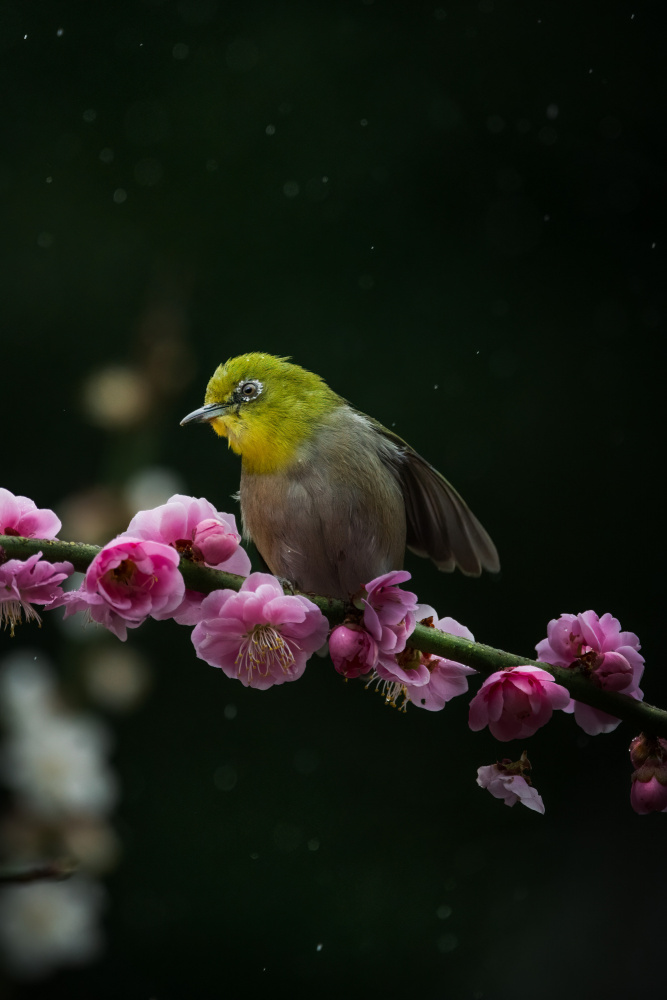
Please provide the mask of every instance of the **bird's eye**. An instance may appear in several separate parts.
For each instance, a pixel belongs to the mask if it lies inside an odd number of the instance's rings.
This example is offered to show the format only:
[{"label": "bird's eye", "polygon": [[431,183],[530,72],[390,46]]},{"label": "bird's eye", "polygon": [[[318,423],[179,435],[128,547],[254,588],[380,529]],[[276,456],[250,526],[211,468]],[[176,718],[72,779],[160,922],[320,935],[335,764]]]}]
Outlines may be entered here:
[{"label": "bird's eye", "polygon": [[245,399],[252,399],[257,395],[258,391],[258,385],[254,382],[250,381],[243,384],[240,388],[241,395]]}]

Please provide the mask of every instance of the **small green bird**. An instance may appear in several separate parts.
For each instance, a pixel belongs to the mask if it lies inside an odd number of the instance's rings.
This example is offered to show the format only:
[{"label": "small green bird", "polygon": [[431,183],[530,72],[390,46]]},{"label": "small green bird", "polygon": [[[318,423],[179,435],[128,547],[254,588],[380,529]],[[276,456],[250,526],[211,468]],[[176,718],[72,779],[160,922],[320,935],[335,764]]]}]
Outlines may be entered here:
[{"label": "small green bird", "polygon": [[370,417],[358,411],[330,389],[320,377],[282,358],[260,353],[250,353],[231,359],[218,367],[207,385],[205,405],[186,416],[181,423],[208,422],[242,458],[240,501],[244,530],[274,575],[290,580],[298,590],[345,599],[374,577],[402,567],[406,545],[420,556],[430,557],[440,570],[452,571],[457,565],[465,575],[478,576],[483,568],[496,573],[500,567],[496,549],[490,537],[454,488],[402,439]]}]

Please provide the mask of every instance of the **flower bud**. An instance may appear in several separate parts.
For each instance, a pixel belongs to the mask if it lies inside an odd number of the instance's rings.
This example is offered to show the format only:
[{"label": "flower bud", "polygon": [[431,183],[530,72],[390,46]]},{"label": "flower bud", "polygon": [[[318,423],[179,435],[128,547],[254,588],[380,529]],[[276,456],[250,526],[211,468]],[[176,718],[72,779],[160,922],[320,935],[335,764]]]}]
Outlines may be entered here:
[{"label": "flower bud", "polygon": [[193,539],[193,553],[195,557],[202,560],[210,566],[217,566],[231,558],[239,545],[239,537],[236,533],[230,532],[226,526],[213,518],[209,518],[200,522],[196,527]]},{"label": "flower bud", "polygon": [[639,814],[647,814],[651,812],[667,812],[667,769],[663,769],[662,780],[654,773],[647,779],[642,777],[642,773],[648,773],[648,769],[641,768],[632,775],[631,800],[632,808]]},{"label": "flower bud", "polygon": [[638,814],[667,811],[667,740],[641,734],[630,743],[630,754],[635,770],[632,776],[631,805]]},{"label": "flower bud", "polygon": [[329,651],[336,670],[347,678],[354,678],[367,673],[376,665],[378,657],[378,648],[377,644],[371,635],[359,626],[351,624],[337,626],[332,632],[329,641]]}]

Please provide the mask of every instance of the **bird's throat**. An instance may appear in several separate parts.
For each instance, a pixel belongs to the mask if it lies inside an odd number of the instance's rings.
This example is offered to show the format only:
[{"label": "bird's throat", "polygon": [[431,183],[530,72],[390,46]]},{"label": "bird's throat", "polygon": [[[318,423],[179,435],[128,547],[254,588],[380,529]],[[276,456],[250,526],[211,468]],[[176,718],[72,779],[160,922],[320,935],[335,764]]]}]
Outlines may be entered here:
[{"label": "bird's throat", "polygon": [[233,414],[228,414],[210,421],[216,435],[227,437],[229,446],[234,452],[242,456],[244,472],[252,475],[276,473],[287,467],[293,462],[305,436],[296,432],[294,427],[286,428],[280,424],[259,422],[253,425]]}]

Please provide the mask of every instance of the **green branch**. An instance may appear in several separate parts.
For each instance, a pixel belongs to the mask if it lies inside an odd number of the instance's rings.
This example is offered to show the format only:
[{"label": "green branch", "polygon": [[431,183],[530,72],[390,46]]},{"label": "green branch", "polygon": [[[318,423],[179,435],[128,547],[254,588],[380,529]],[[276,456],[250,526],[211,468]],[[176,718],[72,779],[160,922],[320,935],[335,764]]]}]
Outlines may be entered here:
[{"label": "green branch", "polygon": [[[667,738],[667,711],[619,693],[604,690],[591,681],[584,671],[577,668],[566,669],[557,667],[442,632],[436,629],[418,625],[410,638],[410,646],[465,664],[487,676],[506,667],[520,665],[537,666],[551,673],[557,682],[567,689],[573,698],[625,721],[648,734]],[[9,558],[24,558],[41,551],[50,562],[69,560],[77,571],[85,572],[93,558],[100,550],[98,546],[55,540],[44,540],[14,536],[0,536],[0,546]],[[245,578],[196,564],[185,558],[181,558],[180,567],[187,588],[205,594],[218,589],[240,589]],[[350,609],[349,605],[340,600],[305,594],[309,599],[319,607],[333,626],[342,622]]]}]

